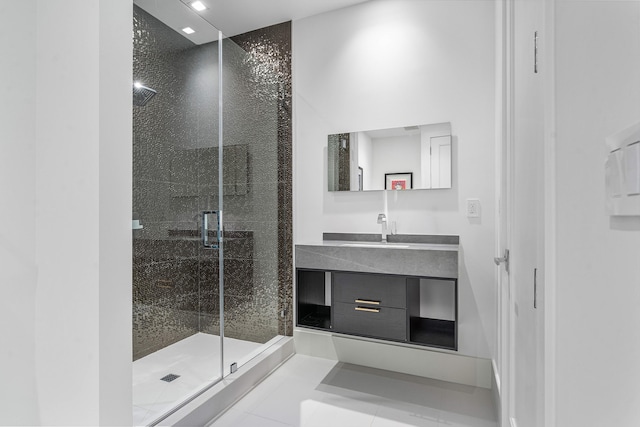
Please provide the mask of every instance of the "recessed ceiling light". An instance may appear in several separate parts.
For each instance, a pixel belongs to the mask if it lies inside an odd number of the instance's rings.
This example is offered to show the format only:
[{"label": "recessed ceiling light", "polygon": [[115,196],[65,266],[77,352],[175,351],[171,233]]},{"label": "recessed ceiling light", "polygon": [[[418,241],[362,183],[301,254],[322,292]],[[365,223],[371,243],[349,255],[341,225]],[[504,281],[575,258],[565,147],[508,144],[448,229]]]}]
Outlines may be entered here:
[{"label": "recessed ceiling light", "polygon": [[182,29],[183,32],[187,34],[191,34],[195,33],[195,29],[194,31],[191,27],[186,27]]},{"label": "recessed ceiling light", "polygon": [[207,9],[207,7],[200,1],[195,1],[191,3],[191,7],[197,11],[203,11]]}]

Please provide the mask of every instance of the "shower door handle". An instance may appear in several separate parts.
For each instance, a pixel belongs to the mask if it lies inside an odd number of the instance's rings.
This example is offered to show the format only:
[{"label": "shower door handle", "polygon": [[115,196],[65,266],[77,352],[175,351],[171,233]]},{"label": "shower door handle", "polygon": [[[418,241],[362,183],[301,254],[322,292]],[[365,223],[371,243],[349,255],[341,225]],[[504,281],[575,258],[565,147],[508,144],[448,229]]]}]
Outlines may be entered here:
[{"label": "shower door handle", "polygon": [[[221,212],[212,210],[213,211],[202,211],[202,239],[203,247],[209,249],[218,249],[221,237],[220,226],[220,222]],[[210,222],[209,217],[214,216],[216,236],[214,241],[209,241],[209,226]]]}]

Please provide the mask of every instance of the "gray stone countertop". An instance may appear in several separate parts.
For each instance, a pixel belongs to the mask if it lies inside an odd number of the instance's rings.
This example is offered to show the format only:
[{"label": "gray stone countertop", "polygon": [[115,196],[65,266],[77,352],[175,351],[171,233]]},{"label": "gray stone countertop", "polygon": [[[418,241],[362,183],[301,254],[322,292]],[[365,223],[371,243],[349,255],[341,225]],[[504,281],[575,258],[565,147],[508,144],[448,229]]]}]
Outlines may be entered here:
[{"label": "gray stone countertop", "polygon": [[[442,244],[459,245],[459,236],[455,235],[427,235],[405,234],[387,234],[387,243],[438,244]],[[366,242],[381,243],[381,234],[369,233],[346,233],[324,232],[322,241]]]},{"label": "gray stone countertop", "polygon": [[432,243],[433,239],[419,239],[411,238],[409,242],[398,241],[385,243],[368,239],[348,240],[326,240],[326,236],[333,238],[336,233],[327,236],[327,232],[323,241],[296,244],[296,268],[306,268],[333,271],[346,271],[378,273],[439,278],[458,278],[458,246],[457,236],[447,236],[455,239],[444,239],[437,240],[448,243]]},{"label": "gray stone countertop", "polygon": [[455,244],[416,243],[397,243],[389,242],[385,243],[379,242],[361,242],[333,240],[324,240],[325,241],[307,244],[309,245],[342,247],[363,248],[383,249],[390,250],[404,249],[411,250],[431,250],[454,251],[459,251],[459,245]]}]

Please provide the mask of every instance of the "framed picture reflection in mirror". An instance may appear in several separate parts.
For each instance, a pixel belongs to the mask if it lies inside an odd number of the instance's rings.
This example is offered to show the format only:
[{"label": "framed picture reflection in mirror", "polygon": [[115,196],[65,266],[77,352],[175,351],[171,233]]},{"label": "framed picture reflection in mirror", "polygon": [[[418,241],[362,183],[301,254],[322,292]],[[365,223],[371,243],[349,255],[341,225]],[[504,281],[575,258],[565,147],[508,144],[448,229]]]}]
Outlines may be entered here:
[{"label": "framed picture reflection in mirror", "polygon": [[384,190],[405,190],[413,188],[413,172],[403,172],[401,173],[385,173],[385,183]]}]

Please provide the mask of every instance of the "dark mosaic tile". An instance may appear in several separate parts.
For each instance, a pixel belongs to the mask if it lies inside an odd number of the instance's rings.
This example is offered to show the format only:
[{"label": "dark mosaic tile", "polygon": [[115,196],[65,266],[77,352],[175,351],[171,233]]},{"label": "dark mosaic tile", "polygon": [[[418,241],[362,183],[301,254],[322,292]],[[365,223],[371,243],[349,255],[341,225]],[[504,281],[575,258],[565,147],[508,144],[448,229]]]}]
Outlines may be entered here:
[{"label": "dark mosaic tile", "polygon": [[[225,229],[231,231],[244,231],[253,233],[254,239],[254,246],[263,247],[263,243],[267,243],[272,247],[277,247],[279,238],[278,234],[277,208],[271,211],[265,210],[264,215],[259,215],[252,218],[245,214],[237,215],[235,211],[230,213],[225,211]],[[254,256],[260,256],[254,252]]]},{"label": "dark mosaic tile", "polygon": [[242,296],[249,296],[253,294],[253,277],[255,273],[254,265],[256,261],[250,260],[239,260],[232,259],[224,261],[224,291],[225,295]]},{"label": "dark mosaic tile", "polygon": [[169,240],[143,239],[133,239],[133,246],[134,265],[145,264],[169,261],[187,258],[195,259],[198,255],[198,250],[199,242],[192,240],[173,239]]},{"label": "dark mosaic tile", "polygon": [[253,235],[252,231],[247,233],[251,233],[251,237],[235,237],[237,238],[230,237],[226,237],[224,242],[225,258],[228,259],[249,259],[249,260],[254,258],[254,246]]},{"label": "dark mosaic tile", "polygon": [[293,266],[292,241],[292,198],[291,194],[292,172],[292,143],[291,108],[292,104],[291,55],[291,28],[290,23],[286,23],[242,35],[235,39],[246,51],[255,54],[260,53],[267,56],[278,70],[279,81],[278,88],[278,136],[277,153],[278,209],[278,311],[288,313],[283,317],[278,317],[278,329],[280,334],[288,335],[292,334],[292,319],[291,315],[293,287],[292,270]]},{"label": "dark mosaic tile", "polygon": [[193,260],[175,260],[166,262],[134,265],[133,270],[133,300],[134,304],[138,303],[188,309],[192,309],[197,306],[198,275],[197,262]]},{"label": "dark mosaic tile", "polygon": [[225,296],[225,336],[232,338],[263,343],[269,340],[278,334],[277,306],[273,304],[269,297],[261,298],[257,297],[249,298],[245,297]]},{"label": "dark mosaic tile", "polygon": [[279,168],[278,166],[277,181],[286,184],[291,184],[292,180],[292,149],[290,144],[279,146],[278,158]]},{"label": "dark mosaic tile", "polygon": [[[219,288],[216,280],[215,285],[210,284],[207,286],[201,282],[198,296],[200,305],[200,316],[214,316],[218,317],[220,312]],[[201,331],[203,331],[201,324]]]},{"label": "dark mosaic tile", "polygon": [[[200,211],[218,209],[217,93],[217,43],[196,47],[136,7],[134,14],[134,76],[159,92],[145,108],[134,107],[134,211],[146,228],[134,232],[134,358],[141,357],[198,331],[218,334],[219,310],[218,250],[202,250],[199,243]],[[292,307],[291,192],[291,26],[286,23],[234,37],[234,43],[223,41],[225,61],[225,141],[223,164],[225,216],[225,279],[226,335],[263,343],[278,333],[291,334],[291,317],[279,317],[279,312]]]},{"label": "dark mosaic tile", "polygon": [[199,332],[206,333],[214,335],[219,335],[220,331],[219,312],[211,314],[207,313],[201,313],[199,319]]},{"label": "dark mosaic tile", "polygon": [[199,318],[197,312],[189,311],[183,311],[172,308],[162,307],[151,305],[138,304],[134,306],[133,319],[133,360],[143,357],[165,347],[190,336],[197,332]]},{"label": "dark mosaic tile", "polygon": [[[157,129],[149,130],[142,128],[140,121],[134,116],[134,152],[135,166],[133,170],[133,177],[134,181],[160,181],[167,182],[171,181],[171,162],[175,153],[175,148],[172,142],[166,140],[166,134],[158,133]],[[144,119],[150,121],[146,126],[151,126],[151,117],[145,117]]]},{"label": "dark mosaic tile", "polygon": [[169,188],[169,183],[165,182],[149,181],[142,181],[140,182],[134,182],[133,195],[133,210],[138,216],[142,223],[153,221],[166,221],[170,214],[169,207],[170,195]]},{"label": "dark mosaic tile", "polygon": [[[167,220],[174,224],[173,230],[179,230],[183,229],[194,230],[198,230],[201,223],[201,211],[198,198],[196,197],[174,197],[170,197],[167,214]],[[198,236],[192,236],[197,238]]]},{"label": "dark mosaic tile", "polygon": [[[233,259],[224,261],[224,289],[225,295],[245,295],[250,296],[253,292],[253,288],[252,284],[254,272],[254,261],[250,260],[236,260]],[[220,271],[218,262],[209,262],[207,263],[200,263],[199,275],[200,285],[201,289],[209,289],[218,291],[219,287],[219,275]]]}]

